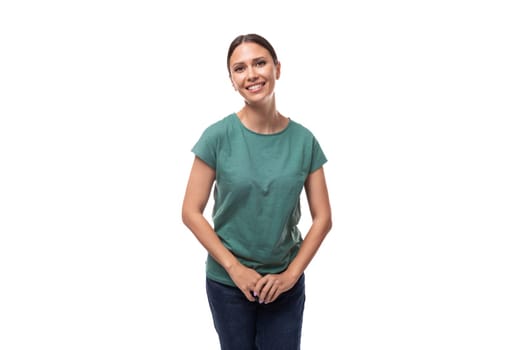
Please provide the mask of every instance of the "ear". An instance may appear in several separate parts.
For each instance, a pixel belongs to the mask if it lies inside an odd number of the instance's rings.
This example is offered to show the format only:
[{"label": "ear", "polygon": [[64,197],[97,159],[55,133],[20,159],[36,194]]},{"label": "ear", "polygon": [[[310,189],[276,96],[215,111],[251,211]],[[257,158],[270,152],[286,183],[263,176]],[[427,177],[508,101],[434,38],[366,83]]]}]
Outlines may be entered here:
[{"label": "ear", "polygon": [[278,80],[280,77],[281,65],[280,60],[278,63],[277,61],[276,68],[276,79]]}]

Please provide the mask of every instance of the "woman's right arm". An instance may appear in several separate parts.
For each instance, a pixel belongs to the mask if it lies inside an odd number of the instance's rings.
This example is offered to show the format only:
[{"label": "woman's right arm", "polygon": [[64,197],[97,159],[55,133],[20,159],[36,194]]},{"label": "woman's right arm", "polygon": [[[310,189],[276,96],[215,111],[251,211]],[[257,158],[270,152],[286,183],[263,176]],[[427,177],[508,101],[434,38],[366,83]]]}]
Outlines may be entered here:
[{"label": "woman's right arm", "polygon": [[193,233],[199,241],[213,258],[228,272],[236,284],[243,292],[249,300],[254,301],[251,292],[260,276],[254,271],[243,266],[236,258],[222,243],[214,230],[203,214],[208,201],[215,178],[215,170],[198,157],[195,157],[189,178],[182,207],[182,221]]}]

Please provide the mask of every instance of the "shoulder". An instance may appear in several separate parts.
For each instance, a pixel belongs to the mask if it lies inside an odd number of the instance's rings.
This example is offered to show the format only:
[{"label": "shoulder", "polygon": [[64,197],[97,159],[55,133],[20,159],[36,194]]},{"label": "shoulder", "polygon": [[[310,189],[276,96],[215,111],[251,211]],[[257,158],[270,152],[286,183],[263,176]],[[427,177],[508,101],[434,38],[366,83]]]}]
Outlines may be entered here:
[{"label": "shoulder", "polygon": [[235,114],[233,113],[209,125],[205,128],[203,132],[203,136],[210,138],[217,138],[227,133],[227,130],[230,129],[234,121]]},{"label": "shoulder", "polygon": [[307,138],[311,138],[315,139],[315,137],[312,131],[307,127],[301,123],[298,122],[290,118],[289,123],[289,128],[294,136],[301,136]]}]

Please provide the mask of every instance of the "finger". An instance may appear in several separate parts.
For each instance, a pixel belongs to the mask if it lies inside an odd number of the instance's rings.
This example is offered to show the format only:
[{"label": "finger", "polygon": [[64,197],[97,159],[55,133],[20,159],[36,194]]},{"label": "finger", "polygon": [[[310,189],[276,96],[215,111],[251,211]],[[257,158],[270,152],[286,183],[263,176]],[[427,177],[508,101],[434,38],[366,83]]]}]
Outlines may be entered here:
[{"label": "finger", "polygon": [[276,300],[281,293],[279,288],[278,286],[274,286],[271,291],[268,303],[273,302]]},{"label": "finger", "polygon": [[259,300],[266,303],[271,301],[275,293],[278,289],[280,284],[278,280],[276,279],[271,279],[265,285],[263,289],[262,290]]},{"label": "finger", "polygon": [[268,282],[268,278],[267,277],[263,277],[259,279],[255,285],[254,289],[253,287],[253,292],[255,296],[259,298],[260,301],[263,291],[263,289]]},{"label": "finger", "polygon": [[273,284],[266,294],[265,298],[264,299],[264,303],[267,304],[274,301],[276,299],[276,295],[278,291],[278,286],[275,284]]},{"label": "finger", "polygon": [[256,301],[256,298],[253,296],[251,291],[247,291],[249,292],[243,292],[243,293],[248,300],[252,302]]},{"label": "finger", "polygon": [[252,289],[251,294],[253,298],[253,301],[257,302],[258,300],[259,302],[259,294],[253,290]]},{"label": "finger", "polygon": [[269,292],[271,288],[271,281],[269,281],[263,285],[259,295],[258,297],[260,303],[264,303],[266,300]]}]

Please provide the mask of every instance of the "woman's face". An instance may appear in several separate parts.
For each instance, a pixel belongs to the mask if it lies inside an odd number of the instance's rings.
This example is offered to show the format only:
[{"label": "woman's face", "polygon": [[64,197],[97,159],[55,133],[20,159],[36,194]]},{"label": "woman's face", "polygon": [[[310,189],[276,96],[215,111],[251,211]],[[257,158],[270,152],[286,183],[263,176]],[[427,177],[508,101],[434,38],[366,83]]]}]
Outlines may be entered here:
[{"label": "woman's face", "polygon": [[273,95],[276,80],[280,77],[280,63],[274,64],[273,60],[268,50],[258,44],[250,42],[246,42],[239,45],[232,53],[229,63],[231,80],[234,87],[248,103],[255,103],[260,102]]}]

